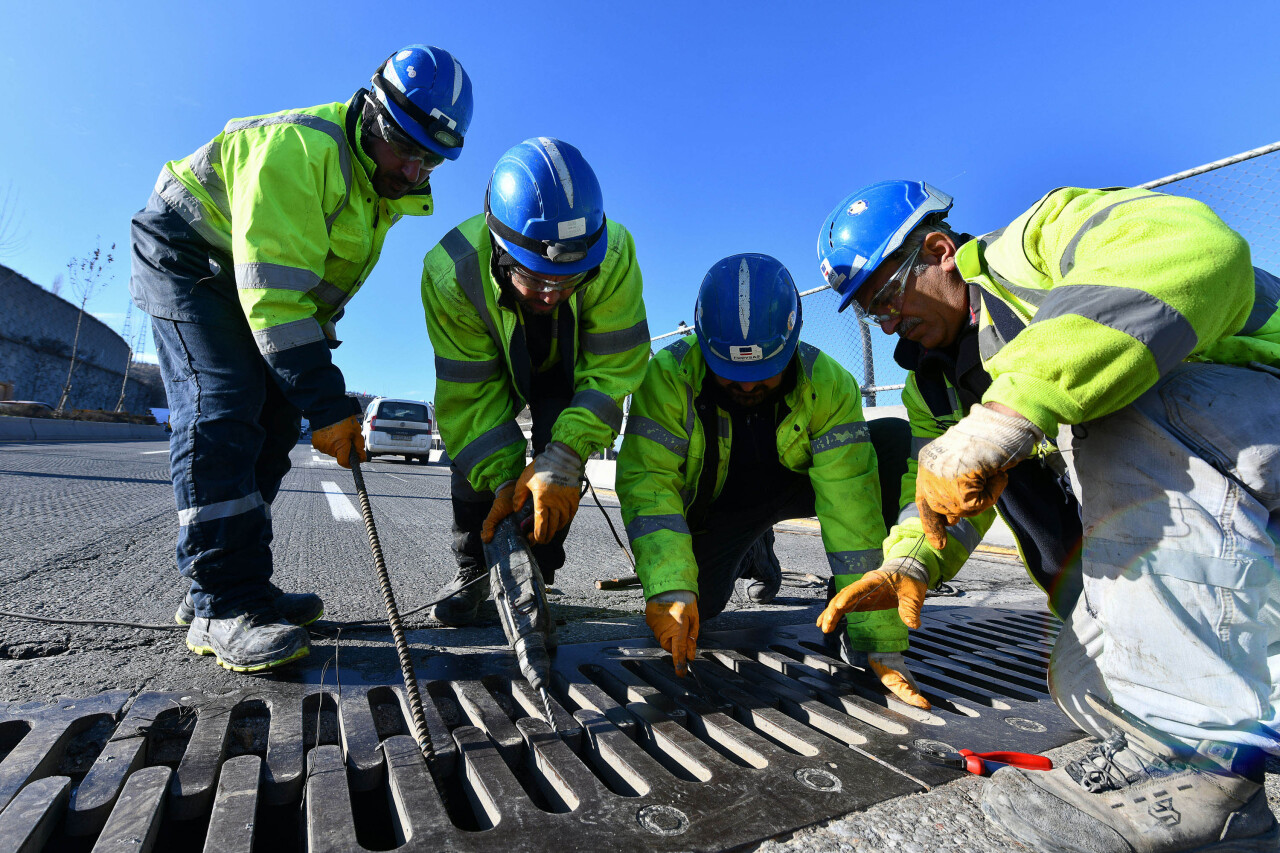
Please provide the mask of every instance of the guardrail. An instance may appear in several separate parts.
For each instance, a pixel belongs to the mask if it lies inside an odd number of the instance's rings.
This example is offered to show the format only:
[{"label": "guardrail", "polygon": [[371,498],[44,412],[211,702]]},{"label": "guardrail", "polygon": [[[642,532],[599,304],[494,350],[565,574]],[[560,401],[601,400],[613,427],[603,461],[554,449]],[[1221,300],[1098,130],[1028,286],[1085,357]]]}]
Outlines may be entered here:
[{"label": "guardrail", "polygon": [[[1229,224],[1249,240],[1255,265],[1274,270],[1280,269],[1280,156],[1266,157],[1280,152],[1280,141],[1138,185],[1146,190],[1163,186],[1163,191],[1195,198],[1208,204]],[[855,317],[853,312],[837,313],[835,304],[836,296],[826,284],[800,293],[801,297],[823,305],[811,305],[805,312],[805,340],[817,346],[857,376],[861,368],[860,386],[866,406],[876,406],[876,393],[902,390],[903,384],[876,385],[871,329]],[[679,329],[652,337],[651,342],[694,331],[683,323]]]},{"label": "guardrail", "polygon": [[0,441],[79,441],[168,440],[168,434],[163,426],[125,423],[109,423],[60,419],[0,416]]}]

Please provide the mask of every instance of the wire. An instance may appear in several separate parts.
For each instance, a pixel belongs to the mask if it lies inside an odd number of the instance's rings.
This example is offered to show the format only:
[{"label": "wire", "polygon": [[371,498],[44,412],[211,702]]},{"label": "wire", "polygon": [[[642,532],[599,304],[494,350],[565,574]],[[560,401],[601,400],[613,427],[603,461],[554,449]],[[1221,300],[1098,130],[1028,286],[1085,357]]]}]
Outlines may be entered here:
[{"label": "wire", "polygon": [[584,476],[587,486],[590,489],[592,496],[605,519],[614,538],[626,557],[634,573],[635,567],[635,562],[632,555],[623,543],[614,526],[610,517],[600,501],[591,481]]}]

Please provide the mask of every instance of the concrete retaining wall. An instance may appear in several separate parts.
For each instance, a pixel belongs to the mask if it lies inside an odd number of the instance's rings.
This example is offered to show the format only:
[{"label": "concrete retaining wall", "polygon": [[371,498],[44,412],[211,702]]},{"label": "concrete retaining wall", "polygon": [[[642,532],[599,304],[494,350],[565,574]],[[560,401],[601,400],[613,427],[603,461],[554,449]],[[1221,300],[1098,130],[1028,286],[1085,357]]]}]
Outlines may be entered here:
[{"label": "concrete retaining wall", "polygon": [[[11,384],[12,399],[40,401],[56,406],[66,379],[80,308],[34,283],[7,267],[0,265],[0,303],[6,307],[0,314],[0,382]],[[71,391],[67,404],[70,408],[114,410],[120,394],[126,363],[130,357],[129,345],[116,332],[87,312],[82,319]],[[156,366],[136,363],[131,367],[123,408],[129,412],[144,412],[152,406],[165,406],[162,384]],[[135,310],[135,321],[140,322],[146,317]]]},{"label": "concrete retaining wall", "polygon": [[41,418],[27,418],[0,416],[0,441],[81,441],[168,440],[168,435],[163,426],[121,423],[104,423]]}]

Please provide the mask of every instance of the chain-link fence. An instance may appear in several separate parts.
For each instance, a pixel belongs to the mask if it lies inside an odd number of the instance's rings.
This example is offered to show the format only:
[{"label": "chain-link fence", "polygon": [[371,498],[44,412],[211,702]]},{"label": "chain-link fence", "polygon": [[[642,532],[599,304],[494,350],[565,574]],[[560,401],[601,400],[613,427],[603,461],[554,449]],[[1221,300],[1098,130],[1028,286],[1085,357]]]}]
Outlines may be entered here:
[{"label": "chain-link fence", "polygon": [[[1146,188],[1202,200],[1250,242],[1254,265],[1280,273],[1280,142],[1276,143],[1140,185]],[[874,331],[858,320],[853,310],[836,313],[839,297],[826,286],[803,292],[803,339],[832,356],[859,379],[866,405],[899,404],[904,373],[891,359],[897,339]],[[653,338],[654,350],[671,342],[675,336],[693,331],[687,327]]]}]

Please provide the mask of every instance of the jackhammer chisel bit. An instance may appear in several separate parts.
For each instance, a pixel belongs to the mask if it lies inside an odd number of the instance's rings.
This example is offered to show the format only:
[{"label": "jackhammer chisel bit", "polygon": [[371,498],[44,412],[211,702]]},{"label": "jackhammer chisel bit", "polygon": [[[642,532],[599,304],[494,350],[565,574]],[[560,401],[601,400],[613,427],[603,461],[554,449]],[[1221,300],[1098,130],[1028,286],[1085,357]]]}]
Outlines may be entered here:
[{"label": "jackhammer chisel bit", "polygon": [[486,561],[489,565],[492,596],[497,608],[503,629],[523,675],[542,700],[548,724],[555,726],[549,691],[550,659],[547,644],[554,631],[545,594],[545,584],[524,532],[525,524],[531,517],[531,506],[522,511],[509,516],[498,525],[493,540],[484,546]]}]

